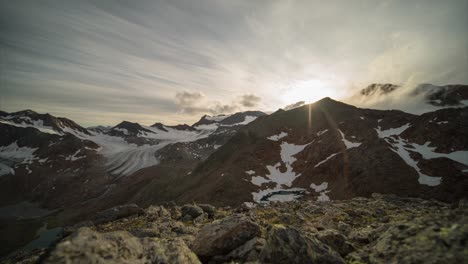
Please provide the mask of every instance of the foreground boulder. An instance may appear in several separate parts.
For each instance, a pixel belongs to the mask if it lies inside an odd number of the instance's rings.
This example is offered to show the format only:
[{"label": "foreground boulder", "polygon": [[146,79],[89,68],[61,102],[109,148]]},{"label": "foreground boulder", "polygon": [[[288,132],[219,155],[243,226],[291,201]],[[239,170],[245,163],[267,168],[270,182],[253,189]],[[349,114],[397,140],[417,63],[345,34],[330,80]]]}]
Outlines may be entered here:
[{"label": "foreground boulder", "polygon": [[351,243],[347,241],[346,237],[339,232],[339,231],[332,229],[325,229],[327,230],[320,231],[317,236],[318,239],[322,242],[329,246],[336,251],[343,257],[350,253],[350,252],[354,251],[354,247]]},{"label": "foreground boulder", "polygon": [[268,233],[266,245],[260,255],[261,261],[265,263],[334,263],[344,263],[344,262],[340,255],[329,247],[313,237],[305,234],[301,234],[297,229],[277,225],[272,227]]},{"label": "foreground boulder", "polygon": [[234,214],[220,221],[216,221],[202,228],[196,237],[192,245],[192,249],[199,257],[207,258],[219,255],[225,255],[242,245],[253,238],[260,235],[261,231],[259,226],[253,222],[249,220],[246,216],[238,214]]},{"label": "foreground boulder", "polygon": [[202,210],[206,213],[207,213],[207,214],[209,218],[213,218],[215,216],[216,212],[216,207],[213,206],[209,204],[199,204],[199,207],[203,209]]},{"label": "foreground boulder", "polygon": [[185,205],[181,208],[182,219],[185,221],[193,220],[203,214],[203,209],[196,205],[192,205],[189,204]]},{"label": "foreground boulder", "polygon": [[417,219],[413,222],[407,222],[397,225],[393,225],[379,237],[375,244],[371,246],[365,254],[366,257],[361,257],[357,260],[375,263],[465,263],[468,255],[468,251],[466,243],[468,236],[468,223],[448,225],[442,225],[437,221],[421,221]]},{"label": "foreground boulder", "polygon": [[142,214],[144,213],[143,209],[142,209],[135,204],[125,204],[127,205],[122,205],[111,208],[100,212],[96,214],[92,221],[95,224],[99,224],[116,220],[122,218],[137,214]]},{"label": "foreground boulder", "polygon": [[125,231],[117,231],[106,233],[100,233],[87,228],[81,228],[69,237],[60,242],[45,260],[44,263],[200,263],[197,257],[185,244],[182,240],[178,239],[160,240],[149,238],[138,238]]}]

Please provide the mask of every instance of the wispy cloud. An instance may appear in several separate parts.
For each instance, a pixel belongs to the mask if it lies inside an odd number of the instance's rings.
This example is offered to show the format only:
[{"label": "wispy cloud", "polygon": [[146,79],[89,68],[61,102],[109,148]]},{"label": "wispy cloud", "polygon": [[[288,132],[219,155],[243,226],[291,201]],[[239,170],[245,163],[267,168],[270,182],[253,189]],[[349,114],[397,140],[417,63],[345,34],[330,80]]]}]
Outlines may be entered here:
[{"label": "wispy cloud", "polygon": [[[16,1],[0,0],[0,107],[8,111],[30,108],[70,117],[83,124],[113,124],[124,118],[149,124],[159,121],[168,123],[193,122],[203,112],[214,114],[252,108],[271,110],[302,100],[307,102],[326,89],[337,96],[349,90],[350,83],[359,88],[375,81],[399,83],[413,82],[456,83],[468,83],[468,36],[466,11],[468,7],[467,0],[439,1],[416,0],[374,1],[231,1],[189,0],[163,1],[143,0],[135,2],[123,1],[71,1],[66,0]],[[199,92],[204,104],[182,103],[177,96],[185,91]],[[327,87],[312,87],[298,91],[298,86],[310,80],[319,80]]]},{"label": "wispy cloud", "polygon": [[257,106],[261,99],[261,98],[255,95],[251,94],[242,95],[236,98],[228,104],[224,104],[219,101],[209,100],[203,93],[196,91],[182,91],[175,94],[176,103],[181,111],[179,112],[189,115],[212,114],[210,115],[229,114],[238,111],[247,110]]}]

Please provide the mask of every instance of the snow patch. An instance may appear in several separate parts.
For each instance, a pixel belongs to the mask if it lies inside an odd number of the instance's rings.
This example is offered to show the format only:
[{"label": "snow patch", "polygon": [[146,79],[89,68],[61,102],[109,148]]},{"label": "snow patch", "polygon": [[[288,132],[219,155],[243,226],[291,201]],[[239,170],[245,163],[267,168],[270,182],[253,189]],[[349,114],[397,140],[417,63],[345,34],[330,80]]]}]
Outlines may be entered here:
[{"label": "snow patch", "polygon": [[231,124],[227,125],[221,124],[221,126],[226,127],[236,126],[240,125],[244,125],[248,124],[258,118],[255,116],[245,116],[244,121],[243,121],[239,123]]},{"label": "snow patch", "polygon": [[[257,186],[260,186],[265,183],[275,183],[275,187],[269,189],[261,190],[252,193],[253,199],[254,201],[259,202],[272,201],[272,199],[276,201],[288,201],[302,196],[302,193],[298,193],[298,191],[305,191],[301,188],[294,188],[286,189],[283,187],[290,187],[295,179],[302,174],[297,174],[293,171],[292,164],[297,160],[294,156],[305,149],[310,143],[303,145],[297,145],[284,142],[281,145],[281,149],[280,153],[281,161],[272,166],[267,164],[266,168],[269,172],[264,176],[253,176],[251,179],[251,183]],[[287,169],[283,173],[280,169],[281,163],[282,162]],[[253,175],[255,171],[249,171],[248,175]],[[273,199],[272,196],[276,196]]]},{"label": "snow patch", "polygon": [[0,120],[0,123],[2,123],[18,127],[20,127],[24,128],[29,127],[37,129],[41,132],[49,134],[59,134],[59,133],[55,131],[52,127],[46,126],[43,125],[43,121],[41,120],[34,120],[34,121],[29,119],[32,124],[29,124],[24,122],[20,123],[16,123],[9,121],[4,120]]},{"label": "snow patch", "polygon": [[321,136],[321,135],[326,133],[327,131],[328,133],[328,129],[327,129],[320,131],[316,133],[317,136]]},{"label": "snow patch", "polygon": [[123,133],[125,135],[129,135],[129,133],[127,129],[125,128],[117,128],[119,127],[112,129],[118,131],[119,131]]},{"label": "snow patch", "polygon": [[305,189],[301,188],[290,188],[286,189],[282,188],[278,188],[274,187],[276,188],[271,188],[263,190],[259,190],[258,192],[254,192],[252,193],[253,199],[256,203],[268,203],[271,201],[278,201],[282,202],[291,201],[296,199],[302,196],[306,191]]},{"label": "snow patch", "polygon": [[29,168],[29,164],[31,164],[34,160],[39,159],[33,154],[38,148],[20,147],[17,144],[17,142],[14,142],[9,145],[0,147],[0,176],[11,174],[15,174],[13,167],[13,165],[18,164],[28,164],[24,167],[28,173],[33,172]]},{"label": "snow patch", "polygon": [[10,174],[14,175],[15,173],[14,169],[7,165],[2,163],[0,163],[0,176],[1,176],[5,175]]},{"label": "snow patch", "polygon": [[449,153],[440,153],[433,151],[437,148],[435,147],[431,147],[428,145],[432,142],[427,142],[423,145],[421,145],[414,143],[409,144],[415,149],[410,150],[418,153],[422,155],[424,159],[430,159],[444,157],[463,164],[468,166],[468,151],[457,151]]},{"label": "snow patch", "polygon": [[314,189],[315,192],[320,192],[325,191],[328,187],[328,183],[326,182],[324,182],[319,185],[317,185],[313,183],[310,186],[310,188]]},{"label": "snow patch", "polygon": [[9,160],[17,162],[26,163],[30,163],[34,160],[37,159],[33,153],[39,148],[19,147],[16,142],[14,142],[7,146],[1,146],[0,149],[0,159]]},{"label": "snow patch", "polygon": [[313,183],[310,186],[314,191],[320,194],[318,198],[317,196],[317,201],[321,201],[322,202],[326,201],[330,201],[330,199],[327,194],[328,193],[331,191],[327,190],[328,186],[328,182],[324,182],[319,185],[317,185]]},{"label": "snow patch", "polygon": [[251,183],[255,185],[260,186],[264,183],[267,183],[271,181],[270,179],[267,179],[261,176],[254,176],[253,178],[252,176]]},{"label": "snow patch", "polygon": [[80,153],[81,149],[78,150],[73,154],[65,158],[65,160],[70,161],[75,161],[86,157],[86,155],[80,156],[76,156]]},{"label": "snow patch", "polygon": [[289,134],[285,132],[282,132],[280,133],[279,134],[268,137],[267,139],[274,141],[278,141],[279,140],[282,138],[286,137]]},{"label": "snow patch", "polygon": [[353,142],[346,140],[344,133],[339,129],[338,130],[342,138],[342,140],[348,150],[349,149],[356,147],[359,147],[362,143],[357,142]]},{"label": "snow patch", "polygon": [[326,162],[330,159],[337,155],[338,154],[340,153],[335,153],[333,154],[332,154],[325,159],[321,161],[314,166],[315,168]]},{"label": "snow patch", "polygon": [[388,130],[381,130],[381,128],[379,125],[377,129],[376,127],[375,129],[377,133],[379,138],[383,138],[388,137],[394,135],[399,135],[411,126],[410,123],[408,123],[400,127],[387,129]]},{"label": "snow patch", "polygon": [[418,162],[412,159],[409,152],[405,146],[408,143],[403,139],[398,137],[397,139],[396,137],[396,143],[392,143],[386,138],[387,142],[391,145],[397,149],[389,148],[393,151],[399,155],[405,162],[408,165],[415,169],[419,175],[419,177],[418,182],[421,184],[431,186],[435,186],[439,185],[441,181],[441,177],[430,176],[423,174],[418,166],[417,167]]},{"label": "snow patch", "polygon": [[215,123],[212,124],[200,125],[199,125],[195,127],[195,129],[205,131],[213,131],[217,129],[219,125]]},{"label": "snow patch", "polygon": [[251,170],[247,171],[244,172],[248,175],[254,175],[255,173],[255,171]]},{"label": "snow patch", "polygon": [[212,121],[219,122],[225,119],[231,115],[225,115],[209,116],[208,115],[204,117],[206,118],[204,119]]}]

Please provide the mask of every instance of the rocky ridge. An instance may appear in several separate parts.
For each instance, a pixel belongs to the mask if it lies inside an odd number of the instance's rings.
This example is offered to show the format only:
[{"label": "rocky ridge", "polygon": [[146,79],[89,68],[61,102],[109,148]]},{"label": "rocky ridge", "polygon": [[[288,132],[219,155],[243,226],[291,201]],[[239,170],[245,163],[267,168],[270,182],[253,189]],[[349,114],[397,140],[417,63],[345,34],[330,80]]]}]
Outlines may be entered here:
[{"label": "rocky ridge", "polygon": [[[135,210],[135,205],[124,205],[104,213],[98,218],[65,229],[62,239],[53,248],[39,250],[29,253],[18,253],[5,259],[5,263],[31,263],[39,260],[45,263],[105,263],[254,263],[461,263],[468,258],[466,239],[468,235],[468,207],[463,199],[455,206],[432,200],[425,200],[417,198],[406,198],[390,195],[373,194],[370,198],[357,197],[350,200],[337,200],[328,202],[306,201],[296,201],[252,207],[245,205],[236,208],[224,207],[217,208],[207,205],[188,204],[181,207],[170,203],[163,206],[151,206],[144,210]],[[106,215],[110,221],[102,223],[102,215]]]}]

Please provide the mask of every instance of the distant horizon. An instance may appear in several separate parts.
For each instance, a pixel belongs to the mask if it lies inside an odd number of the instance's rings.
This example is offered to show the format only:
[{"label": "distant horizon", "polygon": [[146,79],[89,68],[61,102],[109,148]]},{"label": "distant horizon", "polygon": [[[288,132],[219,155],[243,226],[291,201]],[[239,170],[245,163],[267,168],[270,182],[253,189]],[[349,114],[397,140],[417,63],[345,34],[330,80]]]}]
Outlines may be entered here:
[{"label": "distant horizon", "polygon": [[[424,83],[425,82],[419,84],[407,87],[402,84],[384,83],[372,83],[360,89],[357,93],[345,98],[340,99],[327,96],[321,98],[310,102],[301,101],[270,110],[252,109],[237,111],[229,113],[209,114],[211,113],[201,113],[197,118],[195,115],[193,120],[189,122],[182,122],[178,123],[174,122],[163,122],[160,120],[155,120],[147,122],[141,122],[132,118],[129,112],[129,119],[122,119],[112,123],[107,123],[85,124],[70,117],[65,114],[57,114],[46,111],[40,111],[30,108],[26,108],[18,110],[8,111],[0,107],[0,111],[11,113],[30,110],[39,114],[50,114],[56,117],[63,117],[72,120],[81,126],[86,128],[99,126],[108,127],[113,127],[125,121],[133,123],[137,123],[141,125],[150,126],[156,123],[161,123],[168,126],[183,125],[192,125],[200,120],[205,116],[222,116],[224,115],[229,116],[235,113],[253,111],[260,111],[266,114],[270,114],[281,109],[288,110],[315,103],[323,99],[327,98],[347,104],[348,104],[362,108],[381,109],[395,109],[407,112],[412,112],[406,109],[390,108],[385,106],[381,107],[377,107],[371,101],[369,105],[356,105],[353,100],[353,95],[359,95],[359,91],[364,89],[372,85],[385,85],[387,84],[396,85],[403,88],[411,88],[402,92],[406,93],[410,93],[419,85],[434,85],[436,84]],[[417,108],[421,106],[419,100],[424,98],[410,98],[406,100],[401,100],[400,105],[410,104]],[[446,85],[435,85],[437,86],[458,86],[456,85],[468,86],[468,84],[444,84]],[[402,94],[397,94],[390,98],[385,98],[385,101],[392,101],[395,97],[399,97]],[[429,111],[432,109],[427,109],[424,111]]]}]

